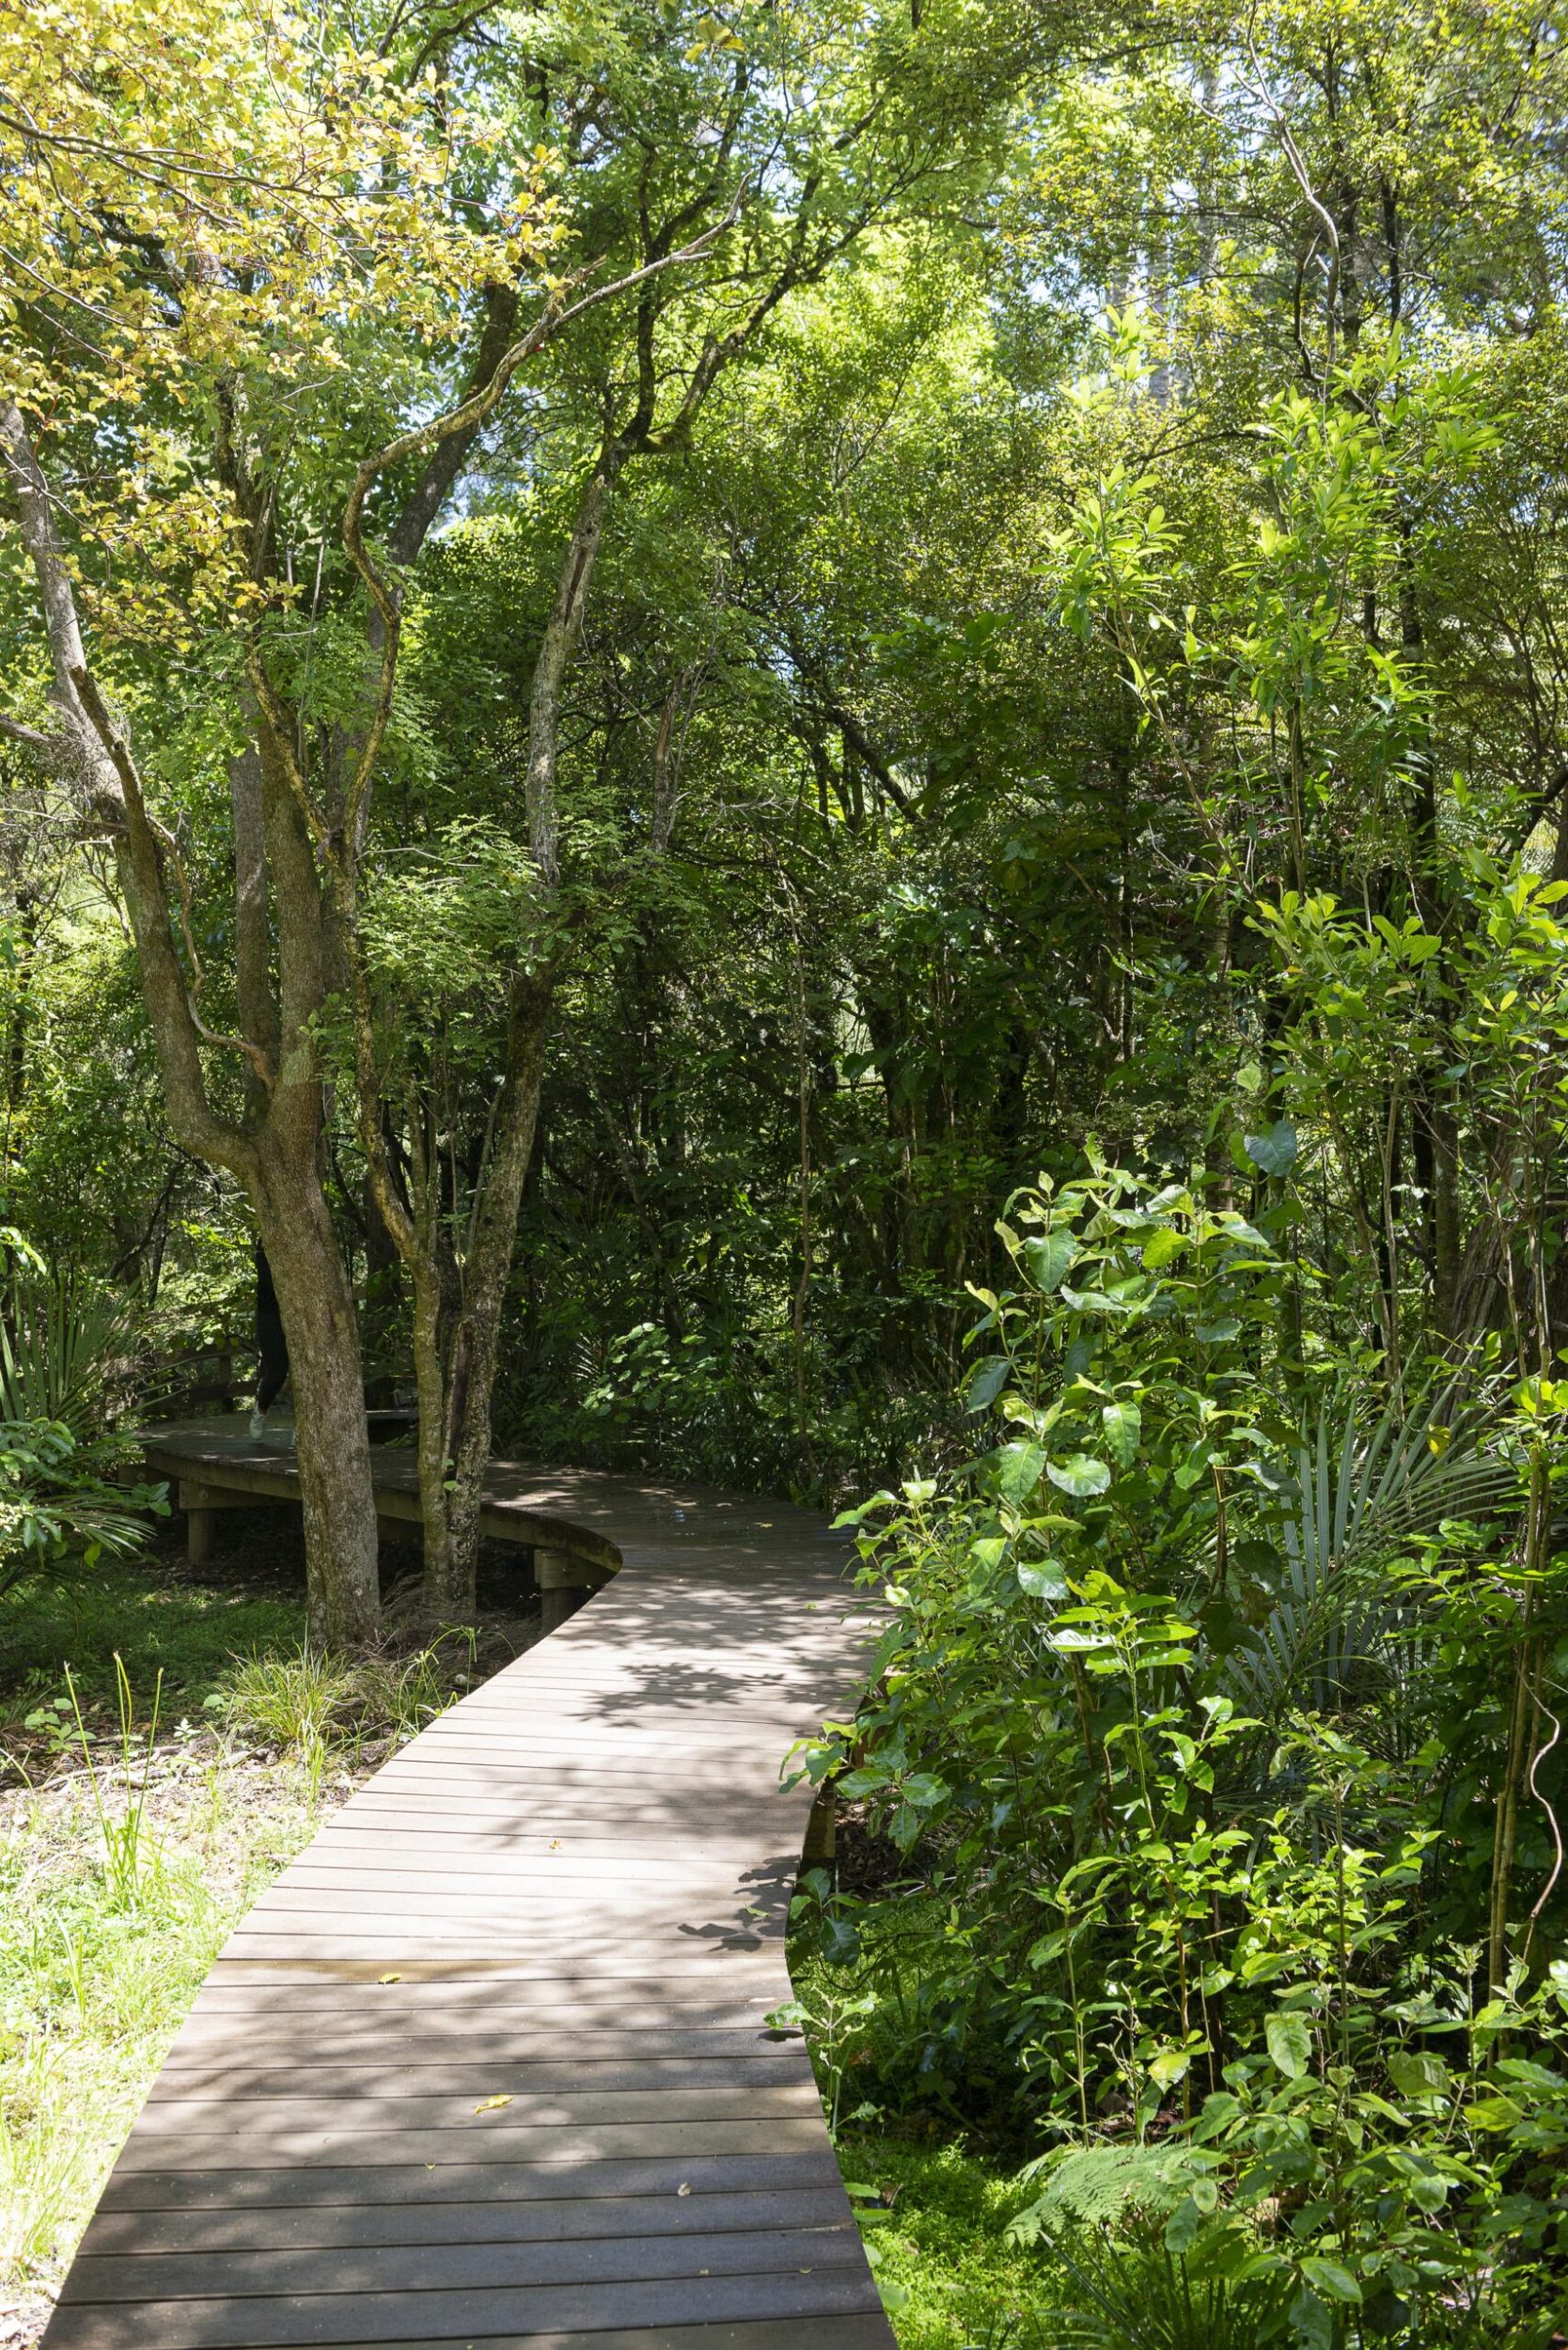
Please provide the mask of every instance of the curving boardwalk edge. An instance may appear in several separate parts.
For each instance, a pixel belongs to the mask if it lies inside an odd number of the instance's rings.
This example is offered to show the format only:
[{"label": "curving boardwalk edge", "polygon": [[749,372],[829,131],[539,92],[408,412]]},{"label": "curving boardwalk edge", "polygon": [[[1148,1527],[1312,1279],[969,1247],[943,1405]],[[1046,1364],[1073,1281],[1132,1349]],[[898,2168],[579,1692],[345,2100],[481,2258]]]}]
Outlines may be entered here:
[{"label": "curving boardwalk edge", "polygon": [[[46,2350],[892,2350],[892,2340],[838,2171],[803,2041],[764,2022],[791,1996],[782,1939],[809,1809],[809,1792],[778,1788],[782,1756],[854,1691],[870,1638],[845,1581],[845,1546],[786,1503],[498,1463],[496,1504],[621,1559],[619,1573],[566,1624],[437,1719],[337,1810],[236,1929],[212,1968],[112,2172],[45,2336]],[[209,1440],[199,1474],[217,1479],[223,1464]]]}]

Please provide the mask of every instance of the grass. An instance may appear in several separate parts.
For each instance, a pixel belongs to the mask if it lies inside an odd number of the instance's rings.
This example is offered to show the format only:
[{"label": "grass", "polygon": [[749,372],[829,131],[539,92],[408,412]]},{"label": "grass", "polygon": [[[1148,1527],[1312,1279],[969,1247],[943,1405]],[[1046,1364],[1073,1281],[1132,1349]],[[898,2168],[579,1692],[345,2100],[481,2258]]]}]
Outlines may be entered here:
[{"label": "grass", "polygon": [[[117,1740],[88,1746],[91,1766],[61,1760],[44,1781],[0,1792],[0,2287],[39,2304],[57,2279],[161,2060],[217,1950],[238,1918],[308,1836],[332,1788],[322,1789],[300,1761],[275,1761],[233,1748],[208,1729],[160,1743],[128,1785]],[[143,1807],[134,1844],[106,1852],[100,1803],[113,1826],[129,1819],[139,1799]]]},{"label": "grass", "polygon": [[839,2138],[838,2155],[902,2350],[1027,2350],[1033,2333],[1030,2311],[1042,2299],[1043,2282],[1039,2257],[1006,2241],[1005,2226],[1029,2197],[1012,2179],[954,2143],[928,2147],[893,2136],[844,2133]]},{"label": "grass", "polygon": [[248,1585],[187,1576],[165,1559],[103,1563],[92,1574],[62,1590],[43,1585],[25,1586],[0,1601],[0,1737],[18,1729],[30,1710],[63,1694],[63,1666],[71,1663],[86,1711],[115,1712],[116,1655],[122,1659],[133,1690],[149,1692],[162,1672],[164,1717],[173,1726],[185,1714],[199,1719],[205,1699],[218,1688],[238,1654],[298,1648],[306,1632],[303,1595],[259,1591]]},{"label": "grass", "polygon": [[255,1651],[236,1661],[208,1706],[233,1726],[306,1754],[330,1740],[362,1742],[379,1735],[396,1745],[412,1736],[451,1701],[453,1693],[474,1679],[475,1643],[469,1635],[452,1632],[411,1654],[378,1653],[351,1661],[325,1656],[303,1644],[282,1652]]}]

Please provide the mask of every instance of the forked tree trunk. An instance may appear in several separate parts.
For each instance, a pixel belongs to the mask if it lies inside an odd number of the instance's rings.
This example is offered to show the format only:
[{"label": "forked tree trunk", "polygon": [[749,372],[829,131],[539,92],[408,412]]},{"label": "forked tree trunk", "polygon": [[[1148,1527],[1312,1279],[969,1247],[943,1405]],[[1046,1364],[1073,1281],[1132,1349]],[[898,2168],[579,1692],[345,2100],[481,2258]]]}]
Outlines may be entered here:
[{"label": "forked tree trunk", "polygon": [[[186,928],[182,961],[173,934],[185,887],[170,888],[177,849],[149,815],[129,740],[88,673],[72,583],[55,525],[50,493],[15,403],[0,410],[0,452],[17,499],[51,646],[57,731],[42,751],[110,837],[136,948],[144,999],[173,1135],[188,1152],[236,1177],[249,1198],[275,1278],[294,1386],[311,1637],[338,1647],[363,1647],[378,1628],[377,1528],[353,1296],[321,1188],[317,1157],[322,1115],[321,1085],[307,1025],[321,1002],[321,895],[313,860],[297,815],[254,752],[235,761],[229,776],[235,817],[240,1036],[214,1036],[202,1022],[194,943]],[[238,1123],[213,1108],[203,1056],[215,1049],[244,1058],[245,1117]],[[280,1006],[272,1004],[267,905],[268,867],[277,898]]]},{"label": "forked tree trunk", "polygon": [[410,1261],[415,1300],[415,1355],[419,1410],[418,1459],[424,1546],[424,1601],[430,1614],[446,1622],[471,1622],[474,1610],[483,1479],[491,1449],[494,1387],[498,1368],[500,1328],[521,1198],[532,1156],[554,993],[554,974],[547,972],[517,980],[510,1010],[506,1073],[464,1261],[460,1268],[438,1240],[439,1219],[434,1200],[417,1201],[413,1222],[419,1246]]}]

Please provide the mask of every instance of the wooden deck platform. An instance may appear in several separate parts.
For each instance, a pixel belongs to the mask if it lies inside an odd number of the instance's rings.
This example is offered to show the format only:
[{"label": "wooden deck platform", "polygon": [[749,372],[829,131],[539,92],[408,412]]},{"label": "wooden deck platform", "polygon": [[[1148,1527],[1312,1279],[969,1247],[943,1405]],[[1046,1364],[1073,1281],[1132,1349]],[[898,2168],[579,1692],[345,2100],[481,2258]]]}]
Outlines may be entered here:
[{"label": "wooden deck platform", "polygon": [[[242,1922],[218,1958],[112,2173],[45,2338],[49,2350],[891,2350],[892,2341],[838,2172],[803,2043],[764,2021],[790,1995],[782,1938],[810,1801],[777,1785],[786,1749],[852,1693],[869,1636],[854,1611],[843,1544],[786,1503],[497,1463],[491,1505],[512,1528],[559,1556],[619,1569],[560,1629],[435,1721],[338,1810]],[[238,1435],[184,1428],[156,1432],[148,1448],[158,1470],[201,1483],[249,1473],[259,1498],[286,1488],[290,1467]]]}]

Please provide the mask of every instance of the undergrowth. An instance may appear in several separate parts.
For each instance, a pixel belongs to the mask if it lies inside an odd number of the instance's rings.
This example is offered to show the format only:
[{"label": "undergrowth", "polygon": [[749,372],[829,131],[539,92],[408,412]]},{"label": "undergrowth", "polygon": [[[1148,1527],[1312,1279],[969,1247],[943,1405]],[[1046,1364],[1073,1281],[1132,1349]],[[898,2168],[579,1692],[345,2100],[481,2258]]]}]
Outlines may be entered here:
[{"label": "undergrowth", "polygon": [[1029,2199],[1014,2180],[955,2143],[919,2145],[913,2138],[845,2131],[838,2141],[839,2159],[901,2350],[1033,2350],[1041,2282],[1039,2256],[1010,2242],[1006,2230]]},{"label": "undergrowth", "polygon": [[143,1558],[132,1562],[102,1562],[90,1577],[59,1588],[39,1582],[0,1600],[0,1738],[15,1733],[37,1704],[62,1695],[63,1666],[70,1662],[86,1712],[115,1711],[116,1658],[121,1658],[133,1690],[148,1693],[162,1674],[164,1717],[171,1726],[185,1713],[197,1714],[239,1655],[297,1647],[306,1630],[303,1594],[274,1594],[173,1570],[165,1560]]}]

